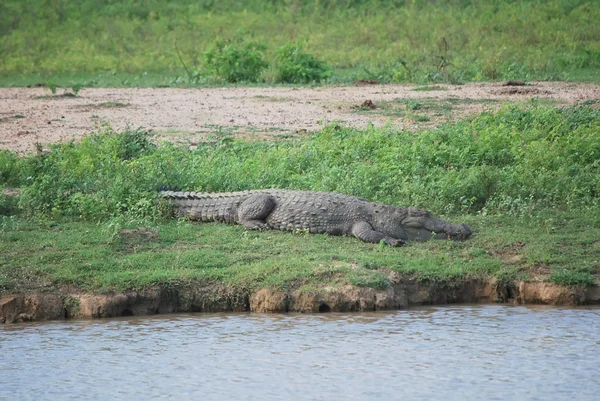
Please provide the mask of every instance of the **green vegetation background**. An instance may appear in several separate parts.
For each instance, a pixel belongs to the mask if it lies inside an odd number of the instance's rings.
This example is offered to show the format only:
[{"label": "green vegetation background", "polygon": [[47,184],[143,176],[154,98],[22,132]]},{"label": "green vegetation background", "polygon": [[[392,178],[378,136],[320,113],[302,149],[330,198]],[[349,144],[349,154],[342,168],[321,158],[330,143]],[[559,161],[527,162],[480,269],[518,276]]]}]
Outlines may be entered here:
[{"label": "green vegetation background", "polygon": [[[508,107],[426,132],[401,132],[388,128],[359,130],[331,125],[307,138],[259,142],[238,141],[219,131],[195,150],[159,143],[141,129],[115,133],[109,127],[76,143],[57,144],[24,157],[0,150],[0,187],[20,193],[18,197],[0,193],[0,292],[76,288],[88,291],[106,291],[177,285],[190,282],[217,283],[245,289],[263,287],[289,288],[352,284],[383,288],[389,285],[389,271],[448,285],[469,276],[494,276],[500,279],[550,280],[567,286],[596,284],[600,273],[600,122],[597,100],[583,105],[557,108],[536,104]],[[350,83],[360,79],[387,82],[460,82],[510,79],[600,81],[600,8],[594,0],[328,0],[172,0],[5,0],[0,2],[0,86],[19,86],[43,83],[53,90],[58,86],[82,87],[226,85],[229,80],[271,85],[291,76],[297,82]],[[228,191],[268,187],[336,191],[403,206],[425,207],[448,220],[469,223],[477,235],[465,242],[441,241],[411,244],[401,249],[361,243],[351,238],[276,232],[252,232],[216,224],[198,225],[168,218],[168,211],[155,200],[160,189],[211,191]]]},{"label": "green vegetation background", "polygon": [[[290,42],[300,41],[307,52],[330,65],[333,70],[327,83],[350,82],[359,79],[376,79],[382,82],[456,82],[509,79],[562,79],[600,81],[600,9],[596,1],[572,0],[480,0],[305,0],[181,0],[173,1],[151,0],[29,0],[3,0],[0,4],[0,86],[14,86],[49,81],[62,85],[106,86],[207,85],[216,83],[205,63],[205,55],[217,40],[231,40],[241,29],[249,39],[266,45],[265,56],[271,67],[264,72],[260,80],[268,83],[273,82],[277,74],[272,67],[278,48]],[[193,79],[187,75],[177,53],[176,42],[186,66],[197,73]]]}]

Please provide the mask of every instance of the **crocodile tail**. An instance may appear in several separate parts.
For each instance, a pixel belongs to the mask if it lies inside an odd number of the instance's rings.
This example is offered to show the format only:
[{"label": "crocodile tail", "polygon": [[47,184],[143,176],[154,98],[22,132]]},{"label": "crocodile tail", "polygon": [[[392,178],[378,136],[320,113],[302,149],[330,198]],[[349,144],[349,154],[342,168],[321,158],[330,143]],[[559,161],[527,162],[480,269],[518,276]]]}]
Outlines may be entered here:
[{"label": "crocodile tail", "polygon": [[201,193],[194,192],[174,191],[160,191],[159,193],[163,199],[183,200],[184,199],[197,199],[202,198]]},{"label": "crocodile tail", "polygon": [[212,221],[235,223],[237,219],[237,209],[239,204],[243,201],[244,197],[240,195],[231,193],[205,193],[174,191],[161,191],[160,196],[172,205],[177,215],[191,219],[205,222]]}]

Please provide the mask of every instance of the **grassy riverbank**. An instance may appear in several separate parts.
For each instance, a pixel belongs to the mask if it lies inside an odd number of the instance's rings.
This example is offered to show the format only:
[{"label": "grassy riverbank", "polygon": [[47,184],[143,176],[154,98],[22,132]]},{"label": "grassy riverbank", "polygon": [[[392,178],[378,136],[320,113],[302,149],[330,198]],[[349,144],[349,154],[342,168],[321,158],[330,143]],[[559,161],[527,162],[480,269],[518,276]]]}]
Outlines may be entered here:
[{"label": "grassy riverbank", "polygon": [[278,232],[247,232],[241,227],[216,224],[195,224],[177,221],[152,224],[141,230],[133,224],[116,225],[109,223],[96,224],[83,222],[34,222],[3,218],[0,236],[0,291],[5,292],[59,291],[64,288],[87,292],[100,292],[185,287],[195,283],[221,285],[240,290],[256,290],[264,287],[278,290],[305,289],[351,285],[384,289],[390,286],[390,273],[397,272],[420,281],[445,284],[470,278],[496,277],[502,280],[543,280],[565,285],[585,285],[594,284],[599,272],[600,234],[599,215],[593,216],[558,213],[544,213],[534,217],[480,216],[451,216],[472,226],[477,235],[466,242],[437,241],[411,244],[400,249],[362,243],[352,238]]},{"label": "grassy riverbank", "polygon": [[[566,79],[600,82],[600,37],[594,21],[600,20],[600,10],[593,1],[577,0],[527,1],[385,1],[381,0],[291,1],[190,1],[81,1],[76,3],[65,0],[30,1],[6,0],[0,6],[0,86],[20,86],[41,83],[64,86],[160,86],[221,85],[228,79],[218,64],[242,60],[243,44],[234,51],[236,34],[245,43],[252,41],[258,45],[249,47],[249,59],[254,67],[260,66],[259,57],[265,63],[257,77],[241,79],[271,84],[280,80],[280,66],[299,68],[299,73],[310,75],[314,64],[290,64],[277,57],[281,47],[290,43],[299,43],[305,52],[325,63],[329,73],[322,76],[327,83],[344,83],[368,79],[383,82],[457,82],[511,79]],[[210,50],[225,56],[211,65]]]},{"label": "grassy riverbank", "polygon": [[[21,157],[6,151],[0,152],[0,185],[13,189],[0,196],[0,292],[69,289],[100,292],[175,286],[193,282],[222,284],[237,288],[311,288],[346,285],[384,288],[390,285],[390,271],[420,280],[440,282],[492,276],[505,280],[546,280],[565,285],[587,285],[595,283],[600,273],[600,173],[600,119],[595,105],[560,108],[533,104],[528,106],[506,106],[494,114],[486,114],[418,134],[385,129],[358,130],[331,125],[309,137],[256,142],[237,140],[218,132],[194,151],[166,143],[155,145],[151,136],[139,130],[114,133],[108,128],[79,142],[51,145],[51,151]],[[158,189],[210,191],[227,191],[269,187],[337,191],[392,204],[425,207],[451,221],[468,223],[477,235],[465,242],[435,241],[394,248],[362,243],[355,239],[280,232],[246,232],[240,227],[211,224],[200,225],[170,219],[164,207],[155,201]]]}]

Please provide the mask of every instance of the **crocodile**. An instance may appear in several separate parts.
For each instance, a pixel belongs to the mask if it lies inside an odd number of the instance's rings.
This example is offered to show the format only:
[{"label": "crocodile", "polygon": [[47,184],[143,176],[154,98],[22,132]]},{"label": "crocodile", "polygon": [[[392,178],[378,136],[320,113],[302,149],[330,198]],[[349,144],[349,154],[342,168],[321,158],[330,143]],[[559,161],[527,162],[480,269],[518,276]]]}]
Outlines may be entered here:
[{"label": "crocodile", "polygon": [[222,222],[242,225],[247,229],[274,229],[291,231],[305,230],[311,233],[322,233],[352,236],[369,243],[384,243],[391,246],[403,246],[407,240],[425,241],[431,238],[460,240],[468,238],[473,233],[466,224],[453,224],[433,216],[428,211],[417,209],[392,206],[338,193],[271,189],[235,192],[211,193],[161,191],[161,196],[173,206],[176,214],[191,220],[206,222]]}]

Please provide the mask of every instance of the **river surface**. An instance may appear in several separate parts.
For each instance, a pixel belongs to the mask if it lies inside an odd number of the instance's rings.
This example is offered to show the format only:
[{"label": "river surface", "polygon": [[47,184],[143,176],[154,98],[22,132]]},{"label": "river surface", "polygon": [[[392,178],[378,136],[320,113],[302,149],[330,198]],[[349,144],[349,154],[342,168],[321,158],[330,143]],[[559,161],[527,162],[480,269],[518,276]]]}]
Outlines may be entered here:
[{"label": "river surface", "polygon": [[171,315],[155,317],[21,324],[0,326],[0,400],[7,400],[336,400],[573,400],[600,400],[600,309],[531,308],[507,306],[453,306],[421,308],[385,313],[302,315],[224,314]]}]

